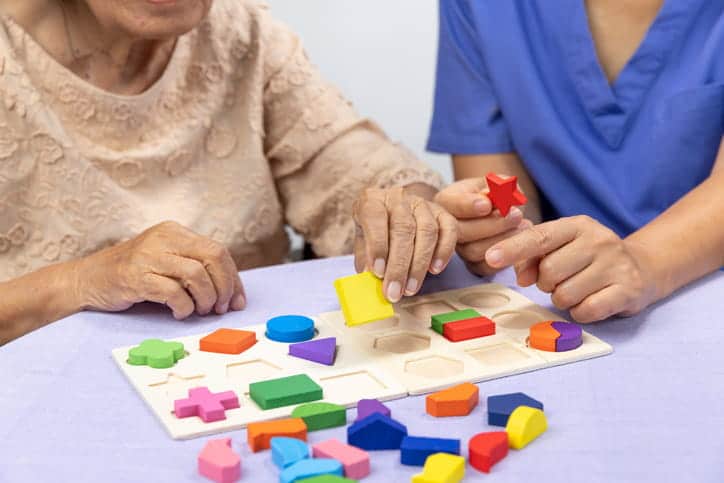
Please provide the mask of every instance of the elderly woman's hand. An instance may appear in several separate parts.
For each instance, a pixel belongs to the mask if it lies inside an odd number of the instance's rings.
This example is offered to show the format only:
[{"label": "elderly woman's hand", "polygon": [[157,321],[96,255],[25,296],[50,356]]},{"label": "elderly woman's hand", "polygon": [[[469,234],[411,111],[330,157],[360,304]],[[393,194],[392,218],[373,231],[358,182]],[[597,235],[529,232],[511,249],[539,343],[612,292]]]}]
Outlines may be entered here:
[{"label": "elderly woman's hand", "polygon": [[367,189],[355,203],[353,211],[357,229],[355,244],[355,266],[358,272],[367,268],[384,280],[383,291],[391,302],[398,302],[403,295],[414,295],[420,289],[428,271],[433,274],[438,274],[446,267],[454,251],[457,238],[457,224],[455,219],[436,203],[406,192],[403,188],[385,189]]},{"label": "elderly woman's hand", "polygon": [[203,237],[174,222],[163,222],[146,230],[135,238],[96,253],[80,261],[78,268],[78,295],[86,308],[109,311],[125,310],[135,303],[149,301],[165,304],[172,310],[175,318],[180,319],[186,318],[195,311],[202,316],[213,309],[218,315],[231,310],[241,310],[245,305],[245,295],[235,264],[225,247],[211,239]]}]

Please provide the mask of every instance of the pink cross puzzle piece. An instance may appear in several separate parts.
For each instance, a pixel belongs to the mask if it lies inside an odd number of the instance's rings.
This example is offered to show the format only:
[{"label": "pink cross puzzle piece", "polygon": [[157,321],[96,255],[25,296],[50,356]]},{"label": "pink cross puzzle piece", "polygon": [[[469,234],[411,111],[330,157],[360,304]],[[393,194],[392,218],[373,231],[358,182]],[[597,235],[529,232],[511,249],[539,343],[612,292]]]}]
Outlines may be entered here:
[{"label": "pink cross puzzle piece", "polygon": [[227,391],[219,393],[211,393],[207,387],[198,387],[189,390],[189,397],[186,399],[179,399],[174,402],[174,413],[179,418],[184,418],[194,416],[198,416],[205,422],[211,422],[226,419],[225,410],[240,407],[237,395],[232,391]]}]

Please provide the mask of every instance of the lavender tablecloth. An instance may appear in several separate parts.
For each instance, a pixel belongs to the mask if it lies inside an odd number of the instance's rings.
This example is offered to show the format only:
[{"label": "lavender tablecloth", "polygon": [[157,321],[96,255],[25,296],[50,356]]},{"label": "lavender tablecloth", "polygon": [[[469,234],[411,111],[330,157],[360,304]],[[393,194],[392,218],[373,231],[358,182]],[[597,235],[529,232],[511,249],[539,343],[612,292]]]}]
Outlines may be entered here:
[{"label": "lavender tablecloth", "polygon": [[[479,384],[482,402],[469,417],[436,420],[425,414],[423,397],[410,397],[388,403],[395,417],[407,425],[411,434],[461,438],[466,452],[468,439],[477,432],[493,429],[486,425],[484,397],[501,392],[524,391],[545,402],[549,431],[523,451],[513,451],[486,476],[467,466],[466,481],[522,482],[724,482],[724,273],[718,272],[636,317],[605,322],[586,328],[615,347],[614,355]],[[260,324],[271,316],[284,312],[313,314],[338,308],[331,281],[352,271],[352,260],[347,257],[258,269],[242,273],[250,303],[246,311],[219,317],[204,317],[176,323],[167,312],[148,303],[123,314],[82,313],[63,320],[0,348],[0,482],[205,482],[196,472],[196,456],[207,438],[173,442],[110,358],[111,349],[152,337],[172,338],[204,332],[220,326]],[[245,443],[245,431],[227,432],[242,457],[242,481],[262,482],[279,480],[268,451],[251,455]],[[364,482],[406,481],[420,469],[399,465],[399,452],[384,451],[372,453],[372,473]],[[427,282],[425,291],[459,288],[483,281],[468,274],[457,259],[444,274]],[[345,429],[337,428],[309,434],[311,443],[334,437],[345,440]],[[534,289],[523,289],[523,294],[543,305],[550,305],[547,296]],[[514,282],[512,271],[505,271],[494,280],[511,286]]]}]

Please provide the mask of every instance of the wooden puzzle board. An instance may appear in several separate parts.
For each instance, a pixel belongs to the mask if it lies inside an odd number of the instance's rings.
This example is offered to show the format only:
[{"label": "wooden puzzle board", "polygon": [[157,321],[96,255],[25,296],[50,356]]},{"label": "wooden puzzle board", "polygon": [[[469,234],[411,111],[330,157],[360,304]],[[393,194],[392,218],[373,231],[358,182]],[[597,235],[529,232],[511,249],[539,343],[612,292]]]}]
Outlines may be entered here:
[{"label": "wooden puzzle board", "polygon": [[[526,343],[529,326],[543,320],[563,320],[558,316],[537,305],[517,292],[498,284],[483,284],[409,298],[396,306],[393,318],[352,328],[345,326],[341,311],[324,313],[315,318],[317,338],[337,337],[337,358],[332,367],[288,356],[288,344],[271,341],[264,336],[265,324],[241,328],[256,331],[258,342],[242,354],[230,355],[198,351],[199,339],[207,334],[172,339],[183,343],[188,354],[172,368],[162,369],[131,365],[126,362],[129,347],[114,349],[112,353],[114,360],[174,439],[184,439],[242,428],[252,422],[288,417],[295,406],[262,411],[249,397],[248,385],[252,382],[302,373],[307,374],[323,388],[324,400],[353,408],[361,398],[376,398],[383,401],[432,391],[466,381],[478,382],[606,355],[613,351],[612,346],[583,331],[583,345],[572,351],[553,353],[529,348]],[[187,397],[188,389],[205,385],[213,392],[232,390],[239,396],[240,408],[225,411],[227,419],[206,424],[197,417],[179,419],[172,413],[174,400]],[[471,307],[495,321],[497,333],[492,336],[452,343],[430,328],[430,317],[435,314]]]}]

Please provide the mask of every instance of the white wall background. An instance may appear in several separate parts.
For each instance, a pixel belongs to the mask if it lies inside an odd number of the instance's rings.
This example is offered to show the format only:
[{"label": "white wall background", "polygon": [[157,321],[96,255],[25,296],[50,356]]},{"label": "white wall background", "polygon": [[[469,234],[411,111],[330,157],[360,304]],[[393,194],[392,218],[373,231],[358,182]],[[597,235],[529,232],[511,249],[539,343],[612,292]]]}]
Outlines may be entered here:
[{"label": "white wall background", "polygon": [[424,147],[431,117],[437,44],[437,0],[268,0],[274,16],[287,24],[300,36],[311,59],[328,79],[336,84],[362,115],[373,119],[380,124],[391,138],[404,144],[449,180],[452,178],[449,157],[425,152]]}]

